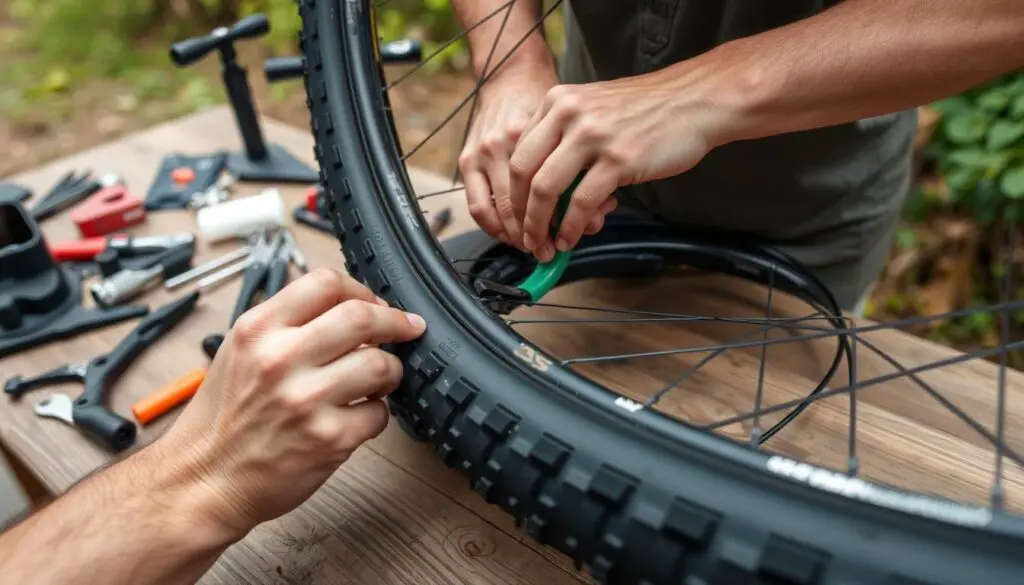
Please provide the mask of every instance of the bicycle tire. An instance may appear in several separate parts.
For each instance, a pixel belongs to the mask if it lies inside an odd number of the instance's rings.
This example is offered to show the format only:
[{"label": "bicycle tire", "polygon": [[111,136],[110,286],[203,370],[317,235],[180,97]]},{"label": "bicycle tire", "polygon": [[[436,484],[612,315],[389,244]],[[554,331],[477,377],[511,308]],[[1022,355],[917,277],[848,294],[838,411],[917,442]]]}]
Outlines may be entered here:
[{"label": "bicycle tire", "polygon": [[676,422],[648,409],[635,409],[608,391],[559,367],[513,334],[475,299],[439,252],[410,198],[413,192],[400,157],[382,79],[371,0],[302,0],[300,44],[305,58],[305,82],[317,158],[331,216],[350,273],[392,304],[423,315],[430,326],[419,341],[390,348],[405,363],[405,378],[390,400],[393,412],[434,444],[445,463],[461,471],[484,500],[509,512],[532,538],[566,554],[602,583],[641,585],[684,584],[935,584],[994,585],[1019,583],[1024,570],[1024,530],[1017,516],[902,491],[758,451]]}]

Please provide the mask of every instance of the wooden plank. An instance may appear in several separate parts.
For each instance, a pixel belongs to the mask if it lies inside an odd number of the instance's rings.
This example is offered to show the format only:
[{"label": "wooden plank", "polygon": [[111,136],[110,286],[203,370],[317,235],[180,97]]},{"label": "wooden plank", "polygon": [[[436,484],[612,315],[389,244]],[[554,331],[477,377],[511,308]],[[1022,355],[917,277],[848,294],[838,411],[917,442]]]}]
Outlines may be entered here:
[{"label": "wooden plank", "polygon": [[[505,514],[496,508],[464,504],[458,499],[476,497],[469,489],[449,489],[455,477],[430,461],[428,473],[419,472],[414,460],[389,454],[414,445],[390,432],[398,441],[377,441],[360,451],[305,506],[284,518],[263,525],[227,552],[203,581],[209,583],[233,582],[264,583],[521,583],[574,583],[584,580],[573,571],[547,561],[544,555],[523,544],[521,535],[504,522]],[[195,154],[235,146],[235,133],[229,111],[219,107],[86,151],[12,178],[41,194],[68,169],[117,170],[123,172],[129,188],[143,195],[163,154],[171,150]],[[59,493],[112,459],[109,455],[57,421],[37,418],[30,406],[48,394],[44,389],[0,409],[0,439],[52,492]],[[111,393],[111,407],[129,417],[131,403],[206,360],[198,343],[204,336],[225,328],[238,288],[237,281],[204,294],[197,311],[145,353],[128,370]],[[83,360],[112,347],[135,325],[130,322],[17,354],[0,361],[0,375],[35,374],[63,362]],[[311,266],[344,267],[336,239],[297,225],[292,231]],[[312,139],[306,132],[267,120],[264,127],[267,136],[312,164]],[[146,224],[132,231],[141,235],[195,229],[191,211],[150,212]],[[52,242],[78,238],[77,232],[65,213],[43,223],[44,236]],[[449,183],[429,173],[413,171],[413,179],[421,193],[441,189]],[[155,439],[174,419],[172,415],[140,430],[138,448]],[[195,264],[229,251],[235,244],[210,245],[199,241]],[[281,187],[289,210],[303,201],[304,189],[300,187]],[[159,289],[140,299],[154,307],[176,296]],[[235,197],[256,193],[265,186],[239,184]],[[78,394],[80,387],[72,384],[51,387],[53,391]],[[457,222],[469,221],[468,214],[458,213]],[[413,472],[404,470],[398,462],[414,466]]]},{"label": "wooden plank", "polygon": [[[575,582],[582,579],[561,556],[522,537],[506,514],[477,497],[461,474],[445,468],[427,446],[413,443],[394,425],[346,465],[308,504],[284,518],[260,527],[223,558],[208,576],[208,582],[419,583],[448,582]],[[858,456],[866,476],[917,490],[985,502],[995,458],[988,442],[907,378],[858,392]],[[557,289],[546,301],[575,305],[677,312],[694,315],[761,317],[765,310],[765,290],[722,276],[692,276],[655,282],[588,281]],[[143,194],[160,157],[169,150],[196,153],[235,146],[236,136],[228,111],[218,108],[105,145],[13,178],[42,191],[71,167],[124,170],[129,186]],[[555,356],[584,356],[714,346],[756,329],[750,325],[716,322],[628,324],[518,325],[517,332]],[[0,408],[0,438],[49,489],[60,492],[110,458],[56,421],[38,419],[29,411],[35,397]],[[218,288],[202,299],[200,309],[137,361],[112,392],[114,409],[126,415],[132,401],[206,360],[198,345],[202,337],[225,327],[238,283]],[[753,409],[755,401],[761,349],[732,349],[708,363],[658,403],[662,411],[704,424]],[[837,397],[817,403],[772,442],[772,449],[841,469],[846,460],[849,398]],[[768,406],[804,396],[817,382],[833,356],[834,339],[771,345],[763,385],[763,403]],[[648,397],[707,354],[683,354],[580,366],[578,371],[636,398]],[[995,419],[995,366],[986,362],[972,362],[921,376],[953,403],[991,430]],[[31,350],[0,362],[0,373],[34,374],[62,362],[90,358],[102,347],[112,347],[133,325],[129,322],[74,339]],[[864,336],[909,368],[957,353],[907,334],[886,330]],[[1008,377],[1006,434],[1009,446],[1024,455],[1024,375],[1012,371]],[[293,232],[312,266],[343,267],[335,239],[298,226]],[[265,134],[311,163],[311,140],[305,132],[268,121]],[[193,228],[192,211],[154,212],[139,233],[161,233]],[[473,228],[461,192],[424,199],[428,211],[451,206],[456,214],[449,235]],[[1019,511],[1024,500],[1024,475],[1009,462],[1005,479],[1009,505]],[[859,346],[858,379],[892,372],[892,366]],[[445,178],[412,169],[410,173],[418,193],[436,192],[451,185]],[[512,317],[585,318],[594,313],[536,307],[519,311]],[[65,214],[44,223],[44,234],[54,241],[78,236]],[[810,312],[801,302],[775,294],[772,317],[800,316]],[[199,244],[197,263],[221,254],[233,246]],[[171,423],[172,416],[141,431],[140,444],[150,441]],[[728,436],[744,440],[753,425],[749,422],[723,429]],[[302,188],[281,188],[290,208],[302,202]],[[157,290],[143,300],[158,305],[171,297]],[[240,185],[238,196],[257,192],[262,186]],[[765,415],[762,429],[780,419],[781,415]],[[541,562],[541,569],[523,569],[525,562]],[[846,383],[842,368],[833,385]],[[53,390],[77,393],[72,385]]]}]

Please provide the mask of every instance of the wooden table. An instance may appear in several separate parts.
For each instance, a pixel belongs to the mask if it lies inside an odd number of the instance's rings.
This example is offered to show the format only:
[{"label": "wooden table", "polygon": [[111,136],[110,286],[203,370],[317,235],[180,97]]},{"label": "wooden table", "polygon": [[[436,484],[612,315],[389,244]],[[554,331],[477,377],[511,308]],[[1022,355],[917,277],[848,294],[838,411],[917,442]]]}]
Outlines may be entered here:
[{"label": "wooden table", "polygon": [[[554,585],[588,580],[558,555],[522,536],[504,512],[486,505],[459,474],[445,468],[428,446],[412,442],[394,424],[354,456],[310,501],[286,517],[264,524],[230,549],[206,576],[204,583],[539,583]],[[987,498],[995,457],[987,442],[908,378],[858,392],[858,453],[865,476],[905,487],[981,502]],[[161,156],[169,150],[201,152],[237,144],[229,112],[216,109],[149,130],[13,178],[42,191],[68,169],[116,170],[125,173],[129,186],[143,193]],[[654,283],[604,282],[577,283],[554,291],[546,301],[580,305],[633,307],[698,315],[761,317],[764,312],[764,290],[723,277],[691,277]],[[735,337],[751,325],[712,323],[635,323],[627,326],[519,324],[516,330],[557,357],[715,345]],[[57,421],[38,419],[29,408],[46,393],[0,408],[0,439],[54,494],[62,491],[110,458]],[[138,360],[112,392],[112,407],[127,416],[132,401],[206,361],[198,345],[204,335],[223,329],[237,292],[237,282],[202,298],[200,309]],[[666,412],[704,423],[751,410],[759,377],[760,347],[729,351],[706,365],[658,405]],[[849,397],[837,397],[815,404],[770,445],[785,454],[842,469],[847,455]],[[762,385],[765,406],[804,396],[830,362],[835,340],[771,345]],[[976,360],[920,377],[988,429],[995,428],[996,366]],[[84,359],[114,345],[134,325],[126,323],[0,360],[0,374],[34,374],[65,361]],[[705,355],[685,354],[631,362],[615,368],[599,364],[579,368],[583,373],[641,396],[648,395]],[[885,330],[863,336],[909,367],[958,354],[908,334]],[[1007,444],[1024,454],[1024,374],[1009,372],[1007,389]],[[344,266],[334,238],[300,226],[292,230],[312,266]],[[312,163],[312,140],[306,132],[267,121],[265,134]],[[139,233],[162,233],[193,228],[192,211],[154,212]],[[460,193],[425,199],[424,208],[454,207],[452,234],[472,227]],[[1010,507],[1024,510],[1024,471],[1007,461],[1005,480]],[[893,366],[861,346],[858,352],[858,379],[893,372]],[[45,222],[43,232],[54,240],[77,237],[66,215]],[[796,316],[810,312],[804,305],[776,294],[772,316]],[[513,318],[542,315],[581,319],[580,311],[545,307],[518,311]],[[447,188],[444,178],[412,171],[418,193]],[[151,441],[172,421],[170,417],[142,430],[139,443]],[[221,254],[231,246],[199,246],[196,263]],[[751,431],[750,421],[723,429],[725,433],[741,439]],[[301,202],[302,188],[281,189],[291,206]],[[170,298],[161,290],[144,298],[155,306]],[[260,186],[241,186],[240,195],[257,192]],[[765,416],[763,428],[782,415]],[[833,384],[846,383],[842,372]]]},{"label": "wooden table", "polygon": [[[203,579],[202,583],[405,583],[416,584],[543,583],[551,585],[587,581],[561,558],[524,538],[502,511],[487,505],[456,472],[446,469],[430,447],[408,439],[395,423],[383,435],[361,450],[305,505],[285,517],[262,525],[228,551]],[[198,154],[218,148],[236,148],[237,135],[229,109],[217,108],[141,132],[8,179],[43,192],[69,169],[120,172],[131,190],[143,196],[163,155],[172,150]],[[0,411],[0,441],[55,495],[110,460],[110,456],[58,421],[36,418],[30,407],[53,391],[77,395],[81,386],[71,384],[35,391],[16,403],[4,399]],[[239,288],[238,280],[205,294],[196,311],[138,359],[111,392],[111,407],[129,419],[131,403],[189,370],[208,363],[198,344],[205,335],[224,329]],[[135,320],[0,359],[0,379],[15,374],[33,375],[68,361],[84,360],[114,346],[135,325]],[[297,225],[291,230],[312,267],[328,266],[343,270],[343,258],[334,237]],[[312,137],[304,130],[265,120],[266,139],[279,143],[313,165]],[[156,211],[133,233],[153,234],[195,229],[194,211]],[[77,233],[66,212],[42,223],[43,234],[53,242],[78,238]],[[221,255],[238,244],[227,243],[211,247],[199,242],[195,264]],[[170,416],[140,430],[138,445],[144,445],[159,435],[174,419]],[[414,173],[417,189],[435,190],[449,182],[427,173]],[[139,299],[153,308],[180,294],[157,290]],[[281,187],[289,211],[305,197],[303,187]],[[237,184],[235,197],[258,193],[265,185]],[[458,208],[455,223],[464,228],[470,226],[467,212]]]}]

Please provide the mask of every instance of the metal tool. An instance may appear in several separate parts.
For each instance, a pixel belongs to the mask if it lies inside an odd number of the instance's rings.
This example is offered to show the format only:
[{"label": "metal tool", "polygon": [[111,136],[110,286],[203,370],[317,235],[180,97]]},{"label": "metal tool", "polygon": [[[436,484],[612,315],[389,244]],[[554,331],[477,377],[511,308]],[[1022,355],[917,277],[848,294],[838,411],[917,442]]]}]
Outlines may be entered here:
[{"label": "metal tool", "polygon": [[49,251],[54,260],[58,262],[71,261],[89,261],[108,249],[117,250],[119,257],[129,257],[161,252],[179,245],[195,244],[195,236],[190,233],[181,233],[147,236],[135,236],[124,234],[117,234],[106,237],[100,237],[69,241],[49,245]]},{"label": "metal tool", "polygon": [[304,273],[308,273],[309,269],[307,261],[296,243],[290,230],[284,229],[283,231],[284,243],[291,249],[291,259],[296,265],[298,269]]},{"label": "metal tool", "polygon": [[73,410],[73,403],[70,397],[65,394],[57,393],[35,405],[34,410],[37,416],[58,419],[74,427]]},{"label": "metal tool", "polygon": [[178,275],[187,270],[194,252],[194,245],[182,245],[170,249],[159,255],[155,256],[144,265],[138,268],[124,268],[90,287],[90,292],[97,304],[106,307],[113,306],[134,298],[146,290],[161,278],[167,279]]},{"label": "metal tool", "polygon": [[84,362],[65,365],[33,378],[13,377],[7,380],[3,391],[14,399],[18,399],[28,391],[49,385],[74,381],[82,382],[85,386],[84,391],[73,402],[66,395],[55,394],[34,407],[37,415],[62,420],[114,452],[122,451],[135,443],[136,427],[133,422],[113,412],[104,406],[105,397],[117,379],[142,352],[178,323],[195,308],[199,295],[198,290],[150,312],[112,351]]},{"label": "metal tool", "polygon": [[[257,295],[262,291],[264,300],[271,297],[283,288],[286,283],[292,248],[285,243],[282,231],[278,231],[272,238],[268,239],[265,232],[261,233],[253,247],[245,266],[242,286],[229,322],[229,329],[241,315],[252,306]],[[214,334],[205,338],[202,345],[204,352],[212,359],[223,342],[224,334]]]},{"label": "metal tool", "polygon": [[[217,269],[242,259],[247,258],[251,250],[251,246],[243,246],[233,251],[209,261],[183,273],[165,281],[165,288],[172,290],[181,286],[199,277],[207,274]],[[198,288],[205,288],[212,283],[207,282],[205,286],[201,280]]]},{"label": "metal tool", "polygon": [[225,202],[230,195],[231,190],[237,179],[232,173],[223,173],[219,178],[216,183],[205,189],[192,194],[189,203],[189,207],[193,209],[197,209]]},{"label": "metal tool", "polygon": [[227,152],[220,151],[207,155],[193,156],[180,153],[171,153],[165,156],[146,195],[146,209],[151,210],[180,209],[188,208],[195,196],[204,192],[216,185],[227,161]]},{"label": "metal tool", "polygon": [[240,315],[253,305],[253,301],[257,294],[262,291],[265,298],[269,298],[283,286],[288,266],[288,256],[284,257],[283,268],[281,262],[271,263],[275,260],[280,260],[279,249],[283,243],[283,238],[281,232],[277,232],[274,236],[268,239],[264,231],[259,236],[250,253],[249,261],[244,270],[242,286],[229,322],[229,326],[233,325]]},{"label": "metal tool", "polygon": [[123,179],[117,174],[107,174],[99,179],[90,179],[90,174],[87,172],[79,176],[70,171],[45,195],[31,208],[31,214],[37,222],[46,219],[83,200],[105,187],[123,184]]}]

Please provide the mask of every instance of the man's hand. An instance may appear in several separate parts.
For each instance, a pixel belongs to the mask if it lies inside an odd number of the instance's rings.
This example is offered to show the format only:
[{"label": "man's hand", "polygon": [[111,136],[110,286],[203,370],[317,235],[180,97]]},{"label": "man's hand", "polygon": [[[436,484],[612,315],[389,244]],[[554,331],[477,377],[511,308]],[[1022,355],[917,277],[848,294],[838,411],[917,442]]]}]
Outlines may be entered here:
[{"label": "man's hand", "polygon": [[[604,216],[616,206],[612,195],[616,188],[679,174],[691,168],[713,147],[723,114],[708,90],[706,79],[687,85],[687,76],[654,74],[580,85],[558,85],[549,91],[521,137],[510,160],[511,185],[508,202],[499,199],[498,207],[511,209],[509,235],[522,233],[522,239],[512,242],[534,252],[540,261],[551,260],[556,250],[566,251],[574,247],[584,233],[596,233],[603,225]],[[580,173],[584,172],[555,238],[550,236],[558,199]]]},{"label": "man's hand", "polygon": [[410,341],[424,333],[423,319],[389,307],[353,278],[328,270],[320,270],[303,277],[240,317],[210,367],[204,384],[176,423],[161,440],[165,451],[182,453],[182,465],[202,489],[209,490],[214,508],[208,512],[239,536],[259,523],[286,513],[306,500],[362,444],[384,430],[389,415],[382,398],[396,387],[403,374],[399,359],[377,348],[377,344]]},{"label": "man's hand", "polygon": [[374,346],[378,344],[413,340],[424,332],[423,319],[388,307],[361,284],[334,271],[322,270],[308,274],[241,316],[209,367],[205,383],[166,434],[131,456],[86,478],[42,511],[0,536],[0,574],[12,582],[45,585],[74,582],[103,583],[109,585],[175,585],[195,582],[226,549],[259,523],[278,516],[302,504],[362,443],[383,431],[389,417],[382,398],[395,388],[403,372],[399,360]]},{"label": "man's hand", "polygon": [[459,157],[459,169],[465,185],[469,212],[481,229],[490,236],[507,244],[522,242],[509,204],[509,160],[522,132],[527,126],[549,89],[557,83],[557,76],[550,66],[526,66],[520,71],[504,72],[482,86],[478,108],[464,148]]}]

